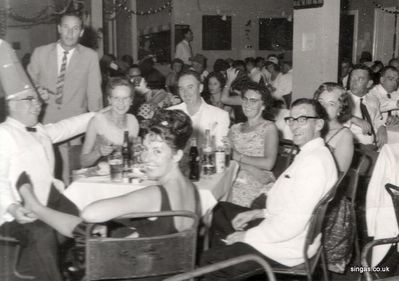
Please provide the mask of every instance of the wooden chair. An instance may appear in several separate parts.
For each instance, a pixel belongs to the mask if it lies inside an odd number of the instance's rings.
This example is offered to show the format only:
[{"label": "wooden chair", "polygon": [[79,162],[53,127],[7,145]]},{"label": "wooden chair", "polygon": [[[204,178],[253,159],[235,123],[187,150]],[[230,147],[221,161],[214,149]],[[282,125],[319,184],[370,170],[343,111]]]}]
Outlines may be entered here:
[{"label": "wooden chair", "polygon": [[305,262],[297,266],[287,268],[283,267],[273,267],[273,272],[279,274],[298,275],[302,276],[306,276],[308,281],[312,281],[313,280],[312,276],[320,260],[321,261],[323,273],[323,277],[325,281],[328,281],[329,279],[325,255],[323,245],[321,242],[320,246],[314,256],[310,258],[308,255],[308,251],[309,247],[313,244],[316,239],[321,236],[325,215],[329,202],[334,198],[336,191],[342,180],[344,176],[344,173],[339,173],[338,179],[335,185],[331,189],[319,202],[315,207],[311,216],[303,250],[303,254]]},{"label": "wooden chair", "polygon": [[180,216],[190,218],[193,222],[190,228],[176,233],[152,237],[126,238],[105,238],[91,237],[93,226],[87,228],[86,255],[86,276],[87,280],[119,279],[132,278],[137,278],[169,275],[189,271],[194,269],[198,221],[197,215],[191,212],[185,211],[171,211],[167,212],[143,213],[131,214],[128,218],[143,218],[173,216]]},{"label": "wooden chair", "polygon": [[35,277],[33,276],[22,275],[17,269],[20,253],[20,245],[17,239],[9,237],[0,236],[0,280],[13,281],[31,280],[35,280]]},{"label": "wooden chair", "polygon": [[281,175],[283,171],[285,171],[292,162],[299,151],[299,148],[290,140],[283,139],[279,141],[279,143],[278,152],[276,162],[272,170],[275,177],[276,178],[277,178]]},{"label": "wooden chair", "polygon": [[231,267],[238,264],[249,261],[254,261],[260,264],[263,268],[267,276],[265,280],[274,281],[276,280],[272,270],[269,264],[259,256],[252,254],[240,256],[210,265],[201,267],[196,269],[189,272],[184,273],[180,274],[164,279],[164,281],[180,281],[187,280],[213,272],[224,268]]},{"label": "wooden chair", "polygon": [[355,217],[354,231],[355,235],[354,240],[355,253],[356,257],[360,258],[360,249],[357,230],[356,215],[356,197],[359,183],[359,179],[361,176],[365,176],[371,166],[373,161],[368,154],[362,153],[361,151],[357,151],[357,158],[355,162],[351,166],[344,178],[342,188],[343,196],[348,199],[352,203],[350,204],[352,213]]},{"label": "wooden chair", "polygon": [[[390,238],[381,239],[377,239],[370,242],[366,244],[362,251],[361,256],[361,264],[363,268],[370,268],[370,266],[367,259],[370,254],[370,252],[374,246],[380,245],[391,244],[395,244],[399,243],[399,234],[398,236]],[[387,192],[391,195],[396,216],[396,218],[399,228],[399,187],[391,184],[386,184],[385,188],[386,188]],[[387,278],[381,279],[373,279],[371,272],[365,271],[364,273],[367,281],[371,281],[375,280],[382,281],[395,281],[399,280],[399,275]]]},{"label": "wooden chair", "polygon": [[[69,174],[71,178],[72,176],[72,171],[77,170],[81,168],[80,159],[82,148],[84,146],[80,145],[72,145],[68,147],[68,151],[69,167]],[[72,177],[71,180],[72,182]]]}]

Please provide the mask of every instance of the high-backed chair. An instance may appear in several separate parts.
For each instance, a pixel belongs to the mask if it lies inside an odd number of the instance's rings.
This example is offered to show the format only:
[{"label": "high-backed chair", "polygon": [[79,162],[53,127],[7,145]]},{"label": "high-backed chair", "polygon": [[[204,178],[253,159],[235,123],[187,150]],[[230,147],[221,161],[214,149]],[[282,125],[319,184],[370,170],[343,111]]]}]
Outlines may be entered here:
[{"label": "high-backed chair", "polygon": [[276,179],[280,176],[282,172],[286,170],[290,164],[291,164],[299,150],[298,146],[294,144],[291,140],[281,139],[279,142],[277,158],[274,166],[272,170],[275,177]]},{"label": "high-backed chair", "polygon": [[144,218],[174,216],[180,216],[192,219],[192,225],[188,229],[175,233],[151,237],[127,238],[105,238],[91,237],[93,226],[87,228],[86,255],[86,280],[123,279],[128,278],[130,279],[157,276],[166,276],[188,271],[194,269],[198,221],[197,215],[191,212],[185,211],[171,211],[167,212],[143,213],[132,214],[129,218]]},{"label": "high-backed chair", "polygon": [[20,249],[20,245],[17,239],[9,237],[0,236],[0,280],[13,281],[32,280],[36,280],[34,276],[30,276],[22,275],[18,270],[18,264]]},{"label": "high-backed chair", "polygon": [[372,165],[372,160],[369,155],[361,152],[362,151],[356,151],[358,159],[350,168],[347,173],[343,182],[344,183],[343,190],[343,194],[350,202],[351,209],[352,213],[355,217],[354,231],[355,235],[354,239],[355,251],[356,257],[360,258],[360,249],[357,230],[356,215],[356,197],[359,184],[359,179],[361,176],[365,176],[368,170]]},{"label": "high-backed chair", "polygon": [[238,264],[249,261],[253,261],[259,263],[263,268],[267,276],[265,280],[272,281],[276,280],[272,270],[269,264],[265,260],[258,256],[253,254],[246,255],[240,256],[210,265],[204,266],[196,269],[189,272],[183,273],[164,279],[164,281],[180,281],[187,280],[213,272],[222,269],[226,268],[231,267]]},{"label": "high-backed chair", "polygon": [[336,193],[337,188],[340,184],[344,176],[344,173],[339,173],[338,179],[336,183],[327,194],[324,195],[324,196],[315,207],[311,216],[303,250],[303,254],[305,262],[297,266],[287,268],[285,267],[277,267],[273,266],[273,273],[284,274],[306,276],[308,281],[312,281],[313,277],[312,276],[320,260],[322,267],[324,280],[328,281],[329,279],[325,255],[324,250],[322,242],[316,253],[313,257],[308,257],[308,250],[311,245],[315,242],[318,237],[321,237],[323,225],[325,218],[325,214],[329,203],[334,197]]},{"label": "high-backed chair", "polygon": [[[367,259],[373,247],[379,245],[391,244],[395,244],[399,243],[399,235],[391,238],[381,239],[377,239],[370,242],[366,244],[362,251],[361,256],[361,264],[363,268],[370,268],[370,266]],[[399,227],[399,187],[391,184],[386,184],[385,188],[392,198],[394,210],[396,215],[396,219]],[[368,271],[365,271],[364,274],[366,278],[366,281],[371,281],[375,280],[382,281],[395,281],[399,280],[399,275],[387,278],[381,279],[373,279],[372,273]]]}]

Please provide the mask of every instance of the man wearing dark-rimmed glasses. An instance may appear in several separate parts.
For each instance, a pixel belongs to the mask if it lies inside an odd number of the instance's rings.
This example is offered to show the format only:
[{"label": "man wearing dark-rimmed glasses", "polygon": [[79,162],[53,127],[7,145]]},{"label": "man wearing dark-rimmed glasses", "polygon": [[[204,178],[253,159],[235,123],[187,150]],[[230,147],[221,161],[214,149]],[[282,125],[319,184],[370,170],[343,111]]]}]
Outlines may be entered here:
[{"label": "man wearing dark-rimmed glasses", "polygon": [[[324,195],[330,190],[337,180],[337,169],[333,158],[322,137],[326,127],[327,114],[318,101],[307,99],[299,99],[293,103],[289,115],[286,120],[293,134],[293,142],[300,147],[300,151],[291,165],[281,174],[269,192],[265,209],[252,210],[226,202],[218,204],[214,210],[214,216],[211,229],[211,249],[205,252],[201,261],[202,265],[210,264],[230,258],[245,254],[255,254],[267,260],[270,264],[288,267],[296,266],[304,263],[303,252],[303,247],[311,216],[314,208]],[[215,272],[206,276],[203,280],[243,280],[254,274],[261,271],[261,267],[253,263],[244,263],[239,265]],[[313,256],[321,243],[317,240],[310,248],[308,253],[309,257]]]}]

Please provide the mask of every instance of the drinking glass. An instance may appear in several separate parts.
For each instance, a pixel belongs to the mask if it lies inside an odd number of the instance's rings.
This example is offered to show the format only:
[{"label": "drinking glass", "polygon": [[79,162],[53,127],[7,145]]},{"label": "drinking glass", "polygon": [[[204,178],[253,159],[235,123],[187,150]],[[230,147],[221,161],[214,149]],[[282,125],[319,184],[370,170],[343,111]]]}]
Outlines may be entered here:
[{"label": "drinking glass", "polygon": [[122,155],[121,150],[120,148],[116,148],[108,157],[108,162],[110,169],[110,177],[112,181],[122,181],[123,177],[123,159]]}]

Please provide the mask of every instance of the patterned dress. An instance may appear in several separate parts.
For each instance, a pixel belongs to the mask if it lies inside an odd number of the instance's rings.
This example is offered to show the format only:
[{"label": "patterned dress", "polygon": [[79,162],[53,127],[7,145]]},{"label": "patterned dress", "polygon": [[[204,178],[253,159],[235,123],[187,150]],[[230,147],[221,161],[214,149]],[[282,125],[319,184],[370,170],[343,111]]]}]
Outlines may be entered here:
[{"label": "patterned dress", "polygon": [[[240,167],[237,178],[233,184],[233,203],[243,206],[249,207],[254,199],[264,192],[266,195],[273,184],[275,180],[272,171],[265,170],[252,166],[251,169],[247,169]],[[264,149],[265,135],[267,132],[267,128],[274,123],[270,121],[265,120],[259,124],[252,130],[248,132],[242,132],[243,123],[236,124],[231,127],[229,134],[229,138],[235,149],[240,153],[249,156],[264,156]]]}]

